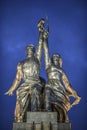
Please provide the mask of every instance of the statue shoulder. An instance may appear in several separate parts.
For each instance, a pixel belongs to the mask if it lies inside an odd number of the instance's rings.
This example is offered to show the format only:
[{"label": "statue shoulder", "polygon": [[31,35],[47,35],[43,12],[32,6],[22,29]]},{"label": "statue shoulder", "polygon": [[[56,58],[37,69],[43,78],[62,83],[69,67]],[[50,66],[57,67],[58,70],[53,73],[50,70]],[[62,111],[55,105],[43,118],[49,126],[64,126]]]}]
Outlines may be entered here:
[{"label": "statue shoulder", "polygon": [[18,61],[17,70],[18,70],[22,68],[23,62],[21,60],[19,63]]}]

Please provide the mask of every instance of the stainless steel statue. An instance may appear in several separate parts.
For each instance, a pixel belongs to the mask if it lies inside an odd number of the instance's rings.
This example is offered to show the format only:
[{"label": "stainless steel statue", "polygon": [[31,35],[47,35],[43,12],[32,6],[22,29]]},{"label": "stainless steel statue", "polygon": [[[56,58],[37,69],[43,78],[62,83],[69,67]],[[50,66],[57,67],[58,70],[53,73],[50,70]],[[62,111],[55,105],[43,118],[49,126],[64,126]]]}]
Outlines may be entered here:
[{"label": "stainless steel statue", "polygon": [[17,71],[16,78],[11,87],[10,90],[5,93],[5,94],[12,95],[14,90],[17,88],[19,84],[22,79],[24,80],[23,84],[22,84],[19,89],[18,87],[17,93],[17,99],[15,111],[15,118],[16,122],[23,122],[23,121],[25,114],[26,110],[30,108],[30,111],[40,111],[41,109],[40,98],[42,90],[43,84],[41,84],[42,80],[40,80],[39,74],[40,72],[41,58],[43,38],[43,27],[44,21],[42,18],[41,20],[38,24],[39,34],[39,39],[36,51],[34,54],[34,47],[33,45],[29,45],[26,47],[26,51],[27,57],[26,59],[19,63],[18,62]]},{"label": "stainless steel statue", "polygon": [[[43,36],[44,37],[43,41],[43,45],[45,57],[46,71],[47,73],[48,81],[45,86],[45,110],[48,111],[57,111],[58,113],[58,121],[61,122],[69,122],[67,111],[70,110],[71,107],[79,103],[80,99],[80,98],[76,92],[72,87],[68,80],[68,79],[63,69],[62,68],[62,59],[60,55],[58,54],[53,54],[52,60],[49,55],[48,44],[48,34],[49,32],[45,30]],[[74,102],[70,103],[69,97],[72,96],[75,98]]]},{"label": "stainless steel statue", "polygon": [[[54,54],[51,60],[48,48],[48,36],[49,32],[44,25],[45,21],[44,19],[41,19],[38,24],[39,36],[38,44],[35,53],[34,51],[34,47],[33,45],[29,45],[26,47],[26,51],[27,57],[26,59],[18,63],[16,77],[11,87],[5,94],[12,95],[14,91],[19,85],[19,84],[23,78],[23,82],[17,90],[17,98],[15,112],[15,121],[18,122],[23,122],[25,118],[24,118],[26,114],[27,111],[43,111],[44,108],[44,111],[57,111],[58,113],[58,121],[61,122],[69,122],[67,112],[71,107],[79,103],[80,99],[80,98],[77,93],[72,87],[69,82],[67,77],[63,69],[62,68],[62,59],[60,55],[58,54]],[[45,80],[41,78],[40,77],[40,72],[41,60],[42,48],[44,51],[45,59],[46,71],[48,79],[47,83],[45,83]],[[73,103],[70,103],[69,97],[72,96],[75,98],[75,99]],[[41,104],[45,104],[43,106],[42,108]],[[45,85],[45,90],[44,87],[44,83]],[[43,101],[40,99],[44,99]],[[44,88],[44,92],[43,90]]]}]

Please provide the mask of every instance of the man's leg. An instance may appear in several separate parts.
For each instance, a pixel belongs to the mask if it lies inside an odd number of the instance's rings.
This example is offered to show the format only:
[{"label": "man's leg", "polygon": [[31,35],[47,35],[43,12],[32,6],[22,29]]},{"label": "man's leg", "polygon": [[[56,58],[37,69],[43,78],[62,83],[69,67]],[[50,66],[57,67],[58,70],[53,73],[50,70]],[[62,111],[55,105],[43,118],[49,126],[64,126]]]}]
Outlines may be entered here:
[{"label": "man's leg", "polygon": [[45,110],[48,111],[52,111],[51,100],[51,89],[48,87],[46,87],[45,90]]},{"label": "man's leg", "polygon": [[41,86],[37,85],[36,84],[33,88],[33,90],[31,94],[31,111],[40,111],[41,109],[40,97],[41,93]]},{"label": "man's leg", "polygon": [[15,121],[18,122],[23,122],[23,117],[21,115],[21,106],[19,101],[16,102],[15,115]]},{"label": "man's leg", "polygon": [[15,121],[18,122],[23,122],[23,118],[21,114],[21,110],[22,108],[20,100],[19,96],[20,98],[19,93],[19,91],[17,89],[16,96],[17,94],[17,98],[15,110],[14,116],[15,114]]}]

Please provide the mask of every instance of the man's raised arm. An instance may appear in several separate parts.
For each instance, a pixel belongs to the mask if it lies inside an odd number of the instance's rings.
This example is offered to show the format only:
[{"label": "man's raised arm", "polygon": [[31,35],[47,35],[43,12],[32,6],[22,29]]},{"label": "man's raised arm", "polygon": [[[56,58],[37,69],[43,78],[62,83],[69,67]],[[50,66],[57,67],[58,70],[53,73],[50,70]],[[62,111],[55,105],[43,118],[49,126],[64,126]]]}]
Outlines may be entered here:
[{"label": "man's raised arm", "polygon": [[39,34],[38,43],[36,49],[36,53],[35,54],[39,61],[40,63],[41,61],[41,57],[42,49],[43,39],[44,25],[44,21],[45,23],[44,19],[42,19],[38,22],[38,26],[37,24],[39,32]]},{"label": "man's raised arm", "polygon": [[43,44],[44,52],[45,58],[45,62],[46,70],[48,68],[51,63],[50,55],[49,55],[48,42],[48,34],[49,32],[45,30],[43,37],[44,37]]}]

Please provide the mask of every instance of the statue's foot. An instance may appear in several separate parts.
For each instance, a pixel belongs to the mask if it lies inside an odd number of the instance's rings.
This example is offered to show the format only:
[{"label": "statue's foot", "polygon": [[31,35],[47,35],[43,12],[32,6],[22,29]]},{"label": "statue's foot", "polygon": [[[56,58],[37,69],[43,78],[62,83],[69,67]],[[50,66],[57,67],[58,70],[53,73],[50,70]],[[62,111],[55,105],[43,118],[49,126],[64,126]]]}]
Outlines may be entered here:
[{"label": "statue's foot", "polygon": [[19,123],[23,122],[23,120],[18,119],[17,122]]},{"label": "statue's foot", "polygon": [[17,117],[16,117],[15,121],[19,123],[22,122],[23,122],[23,117],[21,116]]}]

